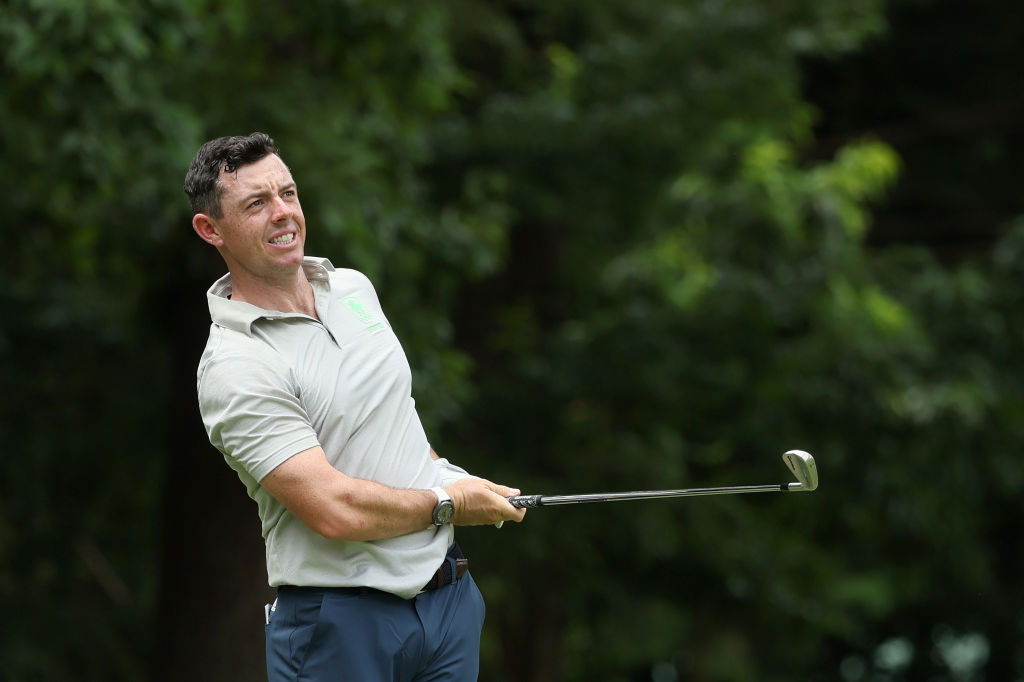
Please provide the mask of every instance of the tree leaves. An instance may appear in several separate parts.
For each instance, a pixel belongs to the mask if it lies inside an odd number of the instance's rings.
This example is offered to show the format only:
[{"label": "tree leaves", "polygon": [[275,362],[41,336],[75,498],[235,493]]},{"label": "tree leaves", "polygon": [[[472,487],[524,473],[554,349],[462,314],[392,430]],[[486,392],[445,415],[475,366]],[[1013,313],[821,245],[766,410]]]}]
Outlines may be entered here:
[{"label": "tree leaves", "polygon": [[301,188],[312,252],[371,275],[414,367],[417,403],[438,451],[482,476],[547,493],[771,482],[786,475],[777,458],[785,448],[805,447],[817,455],[824,483],[816,494],[535,510],[521,527],[461,533],[490,603],[483,658],[486,679],[725,679],[864,678],[873,668],[894,679],[961,677],[1019,608],[1015,554],[995,541],[1020,532],[1014,505],[1024,483],[1019,457],[1024,407],[1018,374],[1021,228],[1009,229],[990,260],[944,265],[922,250],[872,248],[873,211],[908,172],[891,146],[870,137],[847,143],[825,158],[811,146],[818,113],[801,94],[801,59],[842,55],[880,34],[886,23],[880,3],[636,2],[338,2],[255,8],[251,3],[155,0],[127,3],[20,0],[0,6],[4,167],[12,235],[0,257],[4,302],[2,404],[11,459],[0,496],[0,588],[12,611],[64,614],[59,636],[42,616],[2,632],[7,676],[142,679],[159,566],[154,525],[163,462],[177,456],[154,426],[184,413],[169,387],[195,368],[169,326],[215,270],[191,238],[181,183],[189,158],[206,137],[264,129],[276,138]]}]

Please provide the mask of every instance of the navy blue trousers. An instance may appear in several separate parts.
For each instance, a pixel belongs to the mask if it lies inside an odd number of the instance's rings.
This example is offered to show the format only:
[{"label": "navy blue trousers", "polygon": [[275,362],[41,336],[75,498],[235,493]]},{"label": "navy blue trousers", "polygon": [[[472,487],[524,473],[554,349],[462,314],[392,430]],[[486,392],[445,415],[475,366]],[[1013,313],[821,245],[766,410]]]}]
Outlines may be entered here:
[{"label": "navy blue trousers", "polygon": [[466,573],[461,579],[438,589],[422,593],[410,600],[374,590],[339,590],[308,588],[280,588],[274,610],[266,627],[268,679],[272,682],[462,682],[478,680],[480,638],[485,612],[483,597],[470,574]]}]

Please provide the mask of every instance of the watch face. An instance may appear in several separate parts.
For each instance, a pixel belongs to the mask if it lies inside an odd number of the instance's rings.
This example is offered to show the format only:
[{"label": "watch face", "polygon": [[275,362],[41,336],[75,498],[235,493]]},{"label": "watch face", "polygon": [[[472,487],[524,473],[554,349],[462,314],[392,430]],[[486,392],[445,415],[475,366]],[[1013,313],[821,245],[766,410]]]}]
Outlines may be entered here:
[{"label": "watch face", "polygon": [[445,500],[438,503],[433,512],[433,518],[435,525],[442,525],[451,522],[454,515],[454,503],[450,500]]}]

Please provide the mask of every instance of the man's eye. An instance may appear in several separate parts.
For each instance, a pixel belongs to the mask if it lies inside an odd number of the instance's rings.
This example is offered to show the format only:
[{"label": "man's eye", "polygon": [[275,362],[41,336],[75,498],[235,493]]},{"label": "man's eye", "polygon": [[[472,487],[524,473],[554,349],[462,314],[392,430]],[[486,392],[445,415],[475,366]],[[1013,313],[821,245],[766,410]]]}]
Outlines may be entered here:
[{"label": "man's eye", "polygon": [[248,206],[248,208],[252,208],[259,205],[262,201],[258,199],[251,202]]}]

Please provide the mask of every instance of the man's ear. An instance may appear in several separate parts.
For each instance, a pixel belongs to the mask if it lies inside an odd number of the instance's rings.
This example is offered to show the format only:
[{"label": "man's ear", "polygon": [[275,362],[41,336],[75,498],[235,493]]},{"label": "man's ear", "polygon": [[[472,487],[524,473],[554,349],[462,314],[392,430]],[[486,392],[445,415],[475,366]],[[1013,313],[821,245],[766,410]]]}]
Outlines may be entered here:
[{"label": "man's ear", "polygon": [[216,247],[220,247],[223,243],[218,224],[209,215],[200,213],[193,216],[192,224],[195,231],[201,239]]}]

